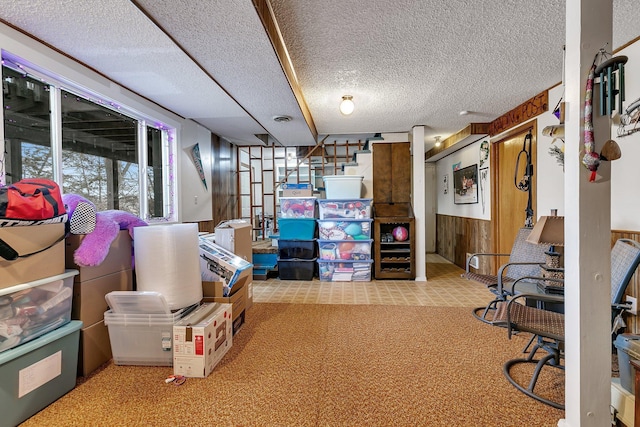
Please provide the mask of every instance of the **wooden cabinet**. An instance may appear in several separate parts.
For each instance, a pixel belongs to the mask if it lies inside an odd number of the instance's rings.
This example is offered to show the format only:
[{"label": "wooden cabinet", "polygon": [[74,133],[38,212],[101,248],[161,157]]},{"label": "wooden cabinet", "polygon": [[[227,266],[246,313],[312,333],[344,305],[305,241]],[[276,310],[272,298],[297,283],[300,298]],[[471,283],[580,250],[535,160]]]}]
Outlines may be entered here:
[{"label": "wooden cabinet", "polygon": [[[374,204],[373,212],[374,218],[374,275],[376,279],[415,279],[415,221],[410,203],[392,203],[390,204]],[[393,230],[397,227],[403,227],[407,232],[407,239],[400,240],[393,237]]]}]

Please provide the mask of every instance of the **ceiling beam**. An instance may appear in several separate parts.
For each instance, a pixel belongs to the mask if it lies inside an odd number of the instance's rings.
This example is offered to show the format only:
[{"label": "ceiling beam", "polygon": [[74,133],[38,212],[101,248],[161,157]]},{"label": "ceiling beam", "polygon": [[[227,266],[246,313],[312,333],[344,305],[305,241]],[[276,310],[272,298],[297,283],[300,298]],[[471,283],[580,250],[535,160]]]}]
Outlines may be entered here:
[{"label": "ceiling beam", "polygon": [[254,6],[261,20],[291,88],[300,108],[302,114],[315,140],[319,137],[315,124],[305,100],[290,57],[274,15],[271,5],[268,0],[253,0]]}]

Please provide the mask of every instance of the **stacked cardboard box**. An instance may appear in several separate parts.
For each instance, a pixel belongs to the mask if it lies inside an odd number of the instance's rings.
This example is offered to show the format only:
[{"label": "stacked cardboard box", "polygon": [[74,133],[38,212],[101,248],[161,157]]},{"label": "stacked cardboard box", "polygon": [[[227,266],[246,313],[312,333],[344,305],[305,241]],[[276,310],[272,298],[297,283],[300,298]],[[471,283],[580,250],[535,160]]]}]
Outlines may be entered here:
[{"label": "stacked cardboard box", "polygon": [[[252,263],[253,255],[252,228],[249,222],[241,220],[222,221],[215,229],[215,242],[219,245],[245,260]],[[253,266],[249,270],[248,278],[246,282],[246,287],[247,297],[246,308],[250,308],[253,302],[253,286],[252,282],[253,274]]]},{"label": "stacked cardboard box", "polygon": [[108,329],[104,322],[104,313],[109,309],[104,296],[111,291],[133,290],[132,257],[132,242],[127,230],[122,230],[116,239],[112,242],[109,253],[106,258],[100,265],[93,267],[83,267],[74,263],[73,254],[82,241],[84,235],[69,235],[66,240],[66,267],[78,269],[79,273],[75,278],[72,312],[72,319],[83,321],[83,327],[80,332],[80,339],[78,363],[78,376],[86,376],[112,358]]}]

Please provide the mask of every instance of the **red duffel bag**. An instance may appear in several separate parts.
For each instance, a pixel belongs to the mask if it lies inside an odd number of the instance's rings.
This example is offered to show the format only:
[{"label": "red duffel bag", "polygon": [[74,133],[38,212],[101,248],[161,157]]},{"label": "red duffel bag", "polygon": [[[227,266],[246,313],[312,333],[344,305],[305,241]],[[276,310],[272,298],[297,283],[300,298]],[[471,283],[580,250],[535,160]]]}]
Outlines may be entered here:
[{"label": "red duffel bag", "polygon": [[37,179],[24,179],[17,182],[0,188],[0,218],[16,220],[32,220],[36,221],[50,219],[58,217],[66,213],[59,186],[54,181],[46,179]]}]

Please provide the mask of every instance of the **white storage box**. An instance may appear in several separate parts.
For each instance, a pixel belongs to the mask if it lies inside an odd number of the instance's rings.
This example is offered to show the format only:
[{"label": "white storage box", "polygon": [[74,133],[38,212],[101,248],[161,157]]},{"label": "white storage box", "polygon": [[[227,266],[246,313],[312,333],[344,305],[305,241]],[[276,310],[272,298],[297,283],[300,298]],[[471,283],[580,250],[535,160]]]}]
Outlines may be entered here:
[{"label": "white storage box", "polygon": [[323,177],[325,188],[325,193],[326,199],[357,199],[361,198],[362,192],[362,188],[363,176],[355,175],[328,175]]},{"label": "white storage box", "polygon": [[6,288],[0,290],[0,352],[7,350],[32,340],[69,322],[71,318],[73,291],[73,276],[78,274],[78,270],[66,270],[65,273]]},{"label": "white storage box", "polygon": [[193,310],[197,306],[191,306],[171,314],[118,314],[110,310],[104,313],[104,321],[108,328],[114,364],[119,365],[164,366],[171,366],[173,362],[173,325]]},{"label": "white storage box", "polygon": [[175,325],[173,330],[175,345],[173,358],[174,374],[189,377],[196,377],[203,378],[208,376],[231,347],[233,334],[232,325],[232,304],[214,303],[203,305]]}]

